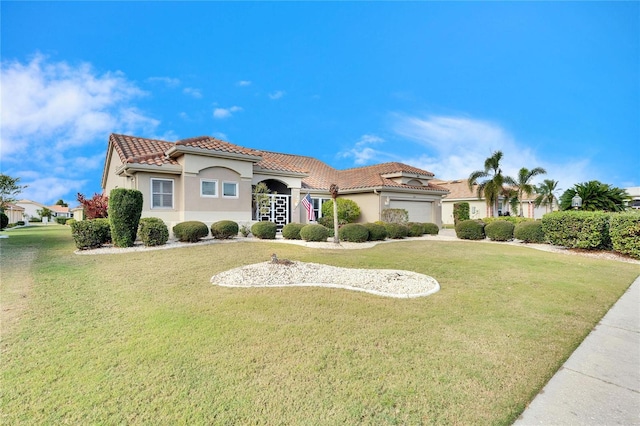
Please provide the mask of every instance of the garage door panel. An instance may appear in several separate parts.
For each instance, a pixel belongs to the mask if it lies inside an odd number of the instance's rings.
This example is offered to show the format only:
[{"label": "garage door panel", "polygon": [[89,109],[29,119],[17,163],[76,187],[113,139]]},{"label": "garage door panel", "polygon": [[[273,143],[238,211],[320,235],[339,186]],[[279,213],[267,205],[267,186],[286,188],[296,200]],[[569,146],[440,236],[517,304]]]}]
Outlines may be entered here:
[{"label": "garage door panel", "polygon": [[429,201],[414,201],[392,200],[389,207],[396,209],[405,209],[409,215],[409,221],[414,222],[433,222],[432,207],[433,203]]}]

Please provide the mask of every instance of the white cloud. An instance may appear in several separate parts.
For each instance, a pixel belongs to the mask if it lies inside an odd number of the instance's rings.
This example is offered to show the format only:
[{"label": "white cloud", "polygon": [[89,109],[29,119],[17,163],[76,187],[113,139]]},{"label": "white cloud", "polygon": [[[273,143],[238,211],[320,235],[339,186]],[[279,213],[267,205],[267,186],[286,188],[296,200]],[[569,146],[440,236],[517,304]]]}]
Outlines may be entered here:
[{"label": "white cloud", "polygon": [[245,80],[241,80],[237,82],[237,85],[243,87],[249,86],[253,83],[251,81]]},{"label": "white cloud", "polygon": [[202,93],[201,93],[200,89],[197,89],[188,87],[183,89],[183,93],[184,93],[198,99],[203,97]]},{"label": "white cloud", "polygon": [[346,151],[341,152],[338,156],[345,158],[354,158],[354,165],[364,165],[376,162],[382,162],[392,160],[397,160],[397,156],[380,150],[373,149],[368,145],[379,145],[384,143],[384,139],[372,134],[364,134],[354,145],[354,147]]},{"label": "white cloud", "polygon": [[39,202],[48,205],[60,199],[64,199],[68,203],[71,208],[77,205],[76,198],[76,194],[83,191],[83,187],[88,182],[85,180],[79,180],[54,177],[45,177],[25,182],[29,185],[20,195],[20,199],[27,199]]},{"label": "white cloud", "polygon": [[243,110],[241,107],[237,106],[233,106],[229,108],[215,108],[213,112],[213,117],[217,119],[225,119],[231,117],[233,113],[238,112]]},{"label": "white cloud", "polygon": [[268,94],[269,98],[273,100],[276,100],[282,98],[285,94],[287,92],[281,91],[278,91]]},{"label": "white cloud", "polygon": [[558,180],[562,188],[568,188],[577,182],[584,181],[589,174],[589,161],[582,158],[575,158],[568,164],[553,163],[553,159],[540,159],[535,152],[517,140],[505,129],[497,123],[466,117],[442,116],[429,116],[421,117],[405,115],[395,115],[393,129],[399,135],[423,146],[426,153],[417,157],[405,158],[404,162],[432,172],[440,179],[459,179],[468,177],[472,171],[483,169],[484,160],[499,150],[503,152],[502,167],[504,174],[515,176],[521,167],[533,168],[542,167],[547,170],[547,174],[538,176],[534,182],[540,182],[544,179]]},{"label": "white cloud", "polygon": [[176,78],[164,77],[151,77],[146,80],[146,81],[150,83],[161,83],[169,87],[174,88],[180,85],[181,84],[180,80]]}]

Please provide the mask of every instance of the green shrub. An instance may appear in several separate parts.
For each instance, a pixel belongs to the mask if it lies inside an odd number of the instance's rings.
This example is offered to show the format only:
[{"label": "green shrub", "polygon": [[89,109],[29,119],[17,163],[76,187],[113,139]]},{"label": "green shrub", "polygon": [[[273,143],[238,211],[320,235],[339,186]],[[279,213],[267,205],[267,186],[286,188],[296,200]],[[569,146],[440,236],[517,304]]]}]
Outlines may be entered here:
[{"label": "green shrub", "polygon": [[306,241],[319,242],[325,242],[329,236],[329,230],[325,227],[321,225],[317,224],[308,224],[303,227],[300,231],[300,235],[302,239]]},{"label": "green shrub", "polygon": [[514,231],[514,237],[519,240],[521,240],[526,243],[545,243],[545,237],[544,232],[542,227],[542,223],[539,219],[535,221],[528,221],[522,222],[516,225]]},{"label": "green shrub", "polygon": [[454,224],[456,225],[460,222],[470,219],[470,206],[468,202],[457,202],[459,203],[454,203],[453,208]]},{"label": "green shrub", "polygon": [[282,234],[283,238],[293,240],[300,240],[301,238],[300,233],[301,229],[305,226],[305,224],[299,223],[289,223],[284,226],[282,230]]},{"label": "green shrub", "polygon": [[486,236],[493,241],[509,241],[513,239],[515,226],[512,222],[503,220],[499,220],[488,224],[484,228]]},{"label": "green shrub", "polygon": [[100,247],[110,241],[111,237],[110,232],[110,225],[108,219],[95,219],[91,220],[75,221],[71,226],[72,235],[77,248],[81,250],[92,249]]},{"label": "green shrub", "polygon": [[485,238],[485,234],[484,229],[485,225],[484,222],[476,220],[466,220],[458,223],[455,227],[456,234],[457,238],[461,239],[476,240],[480,240]]},{"label": "green shrub", "polygon": [[518,216],[499,216],[497,217],[491,217],[483,218],[482,221],[487,225],[496,221],[506,221],[512,223],[516,225],[523,222],[530,222],[535,220],[531,218],[522,217]]},{"label": "green shrub", "polygon": [[433,223],[425,223],[423,224],[424,228],[424,232],[425,234],[434,235],[438,235],[439,231],[439,228],[437,224]]},{"label": "green shrub", "polygon": [[173,227],[173,231],[174,235],[179,241],[184,242],[196,242],[205,237],[209,235],[209,229],[205,223],[198,221],[188,221],[177,224]]},{"label": "green shrub", "polygon": [[130,247],[134,245],[137,233],[143,205],[143,197],[142,192],[133,189],[115,188],[110,193],[108,205],[108,215],[111,225],[111,232],[114,245],[118,247]]},{"label": "green shrub", "polygon": [[563,246],[569,248],[592,249],[608,249],[611,245],[611,239],[609,235],[609,228],[610,214],[602,212],[566,211],[559,211],[546,214],[542,219],[542,227],[545,234],[545,239],[554,245]]},{"label": "green shrub", "polygon": [[237,236],[239,231],[239,226],[236,222],[229,220],[224,220],[213,223],[211,226],[211,234],[213,238],[218,239],[229,239],[233,238]]},{"label": "green shrub", "polygon": [[408,211],[405,209],[394,209],[388,208],[382,210],[381,217],[381,221],[384,223],[396,223],[403,224],[407,223],[409,218]]},{"label": "green shrub", "polygon": [[9,223],[9,219],[7,215],[3,212],[0,212],[0,229],[2,229],[6,228]]},{"label": "green shrub", "polygon": [[[69,226],[71,226],[74,222],[75,224],[76,220],[72,218],[69,218],[66,222],[65,224]],[[24,225],[24,222],[23,223]]]},{"label": "green shrub", "polygon": [[388,234],[386,229],[383,224],[373,223],[368,223],[364,224],[365,228],[369,231],[369,238],[368,236],[369,241],[381,241],[386,239]]},{"label": "green shrub", "polygon": [[398,223],[385,223],[384,226],[387,232],[388,237],[392,239],[401,239],[407,237],[409,232],[409,228],[406,225]]},{"label": "green shrub", "polygon": [[250,227],[245,224],[243,224],[240,228],[239,230],[242,236],[247,238],[251,231],[250,232]]},{"label": "green shrub", "polygon": [[419,237],[423,235],[424,233],[424,225],[421,223],[413,222],[409,222],[408,224],[407,222],[408,232],[408,236],[411,237]]},{"label": "green shrub", "polygon": [[58,224],[65,225],[69,218],[65,217],[56,217],[55,220]]},{"label": "green shrub", "polygon": [[275,223],[268,221],[260,221],[262,222],[257,222],[253,225],[251,229],[251,233],[257,238],[262,239],[275,239],[277,231],[277,226]]},{"label": "green shrub", "polygon": [[610,224],[610,235],[613,249],[617,252],[631,256],[640,260],[640,212],[625,212],[627,213],[612,214]]},{"label": "green shrub", "polygon": [[146,218],[141,218],[139,222],[138,237],[146,247],[164,245],[168,241],[169,235],[168,229],[165,223],[161,219],[153,217]]},{"label": "green shrub", "polygon": [[[349,199],[341,198],[337,198],[338,222],[340,224],[352,223],[356,221],[360,215],[360,209],[357,203]],[[322,205],[322,217],[332,218],[329,219],[333,225],[333,200],[327,200]]]},{"label": "green shrub", "polygon": [[317,219],[317,223],[326,227],[329,228],[333,229],[334,224],[333,221],[333,217],[331,216],[324,216]]},{"label": "green shrub", "polygon": [[364,225],[355,223],[350,223],[342,226],[339,230],[339,239],[345,241],[350,242],[354,242],[358,243],[367,241],[369,236],[369,231]]},{"label": "green shrub", "polygon": [[41,223],[42,221],[43,220],[39,217],[30,217],[29,220],[29,222],[34,223]]}]

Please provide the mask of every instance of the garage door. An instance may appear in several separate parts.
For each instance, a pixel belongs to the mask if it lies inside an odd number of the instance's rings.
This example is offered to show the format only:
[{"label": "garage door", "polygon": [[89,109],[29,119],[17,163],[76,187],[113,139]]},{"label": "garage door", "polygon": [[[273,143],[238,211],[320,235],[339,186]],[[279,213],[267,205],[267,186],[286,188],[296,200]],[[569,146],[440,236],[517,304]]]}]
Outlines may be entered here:
[{"label": "garage door", "polygon": [[432,211],[432,202],[428,201],[411,201],[395,200],[391,200],[390,207],[397,209],[403,209],[407,210],[409,217],[409,221],[414,222],[433,222]]}]

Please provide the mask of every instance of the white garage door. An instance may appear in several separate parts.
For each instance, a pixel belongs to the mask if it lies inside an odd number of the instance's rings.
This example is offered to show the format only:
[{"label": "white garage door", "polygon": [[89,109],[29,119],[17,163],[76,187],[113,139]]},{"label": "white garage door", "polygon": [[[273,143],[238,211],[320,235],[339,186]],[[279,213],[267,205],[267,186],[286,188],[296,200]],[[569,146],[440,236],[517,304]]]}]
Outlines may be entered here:
[{"label": "white garage door", "polygon": [[432,202],[428,201],[412,201],[392,200],[390,204],[391,204],[391,208],[399,209],[403,209],[407,210],[409,217],[409,221],[414,222],[433,222],[432,211]]}]

